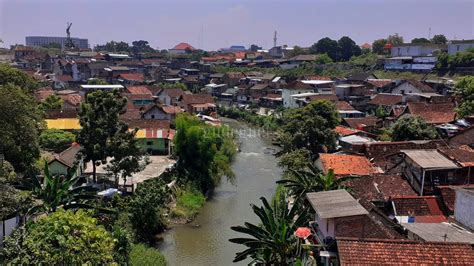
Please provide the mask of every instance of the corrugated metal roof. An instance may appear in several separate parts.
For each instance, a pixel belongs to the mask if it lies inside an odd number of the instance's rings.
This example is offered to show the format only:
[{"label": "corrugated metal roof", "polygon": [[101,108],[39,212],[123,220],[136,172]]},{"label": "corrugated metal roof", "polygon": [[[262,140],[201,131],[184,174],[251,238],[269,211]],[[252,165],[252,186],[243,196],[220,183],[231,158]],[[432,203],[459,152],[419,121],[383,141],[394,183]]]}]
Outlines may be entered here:
[{"label": "corrugated metal roof", "polygon": [[455,226],[449,223],[409,223],[401,225],[421,238],[426,241],[454,242],[458,242],[469,243],[474,244],[474,234],[457,226]]},{"label": "corrugated metal roof", "polygon": [[368,214],[368,211],[345,190],[338,190],[328,191],[307,193],[306,196],[318,216],[323,219],[328,218],[344,217]]},{"label": "corrugated metal roof", "polygon": [[459,168],[455,163],[444,156],[436,150],[401,150],[402,153],[404,153],[412,160],[421,167],[425,169],[441,169],[446,168],[450,169]]}]

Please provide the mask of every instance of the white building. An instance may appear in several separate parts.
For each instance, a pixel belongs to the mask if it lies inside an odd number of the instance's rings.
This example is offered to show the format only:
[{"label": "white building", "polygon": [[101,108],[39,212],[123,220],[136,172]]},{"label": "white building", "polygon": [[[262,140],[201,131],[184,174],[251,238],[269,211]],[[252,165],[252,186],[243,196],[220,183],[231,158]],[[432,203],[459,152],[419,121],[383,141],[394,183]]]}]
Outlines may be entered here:
[{"label": "white building", "polygon": [[400,44],[402,45],[397,45],[392,47],[391,50],[391,57],[412,56],[432,56],[434,51],[446,49],[447,47],[446,45],[428,44]]},{"label": "white building", "polygon": [[[66,43],[67,38],[65,37],[42,36],[41,36],[29,36],[25,37],[25,42],[27,46],[42,46],[57,43],[55,44],[60,44],[62,48],[64,48]],[[80,38],[72,38],[71,36],[71,39],[76,48],[83,49],[89,49],[89,46],[88,39]]]},{"label": "white building", "polygon": [[474,188],[456,188],[455,204],[454,211],[455,220],[474,231]]},{"label": "white building", "polygon": [[448,44],[448,53],[449,55],[453,55],[459,52],[463,52],[469,49],[474,48],[474,40],[454,40],[449,43]]}]

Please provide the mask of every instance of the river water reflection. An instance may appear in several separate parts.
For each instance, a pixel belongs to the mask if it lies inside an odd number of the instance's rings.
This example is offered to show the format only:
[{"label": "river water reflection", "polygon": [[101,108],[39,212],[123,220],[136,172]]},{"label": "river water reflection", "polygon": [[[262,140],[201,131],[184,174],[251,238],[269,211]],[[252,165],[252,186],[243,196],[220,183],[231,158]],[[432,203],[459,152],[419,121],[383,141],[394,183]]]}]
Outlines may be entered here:
[{"label": "river water reflection", "polygon": [[[275,158],[272,154],[274,149],[269,140],[260,134],[256,134],[248,125],[231,120],[223,121],[239,132],[253,132],[249,134],[239,134],[239,141],[241,145],[241,152],[236,155],[233,167],[236,177],[236,182],[235,186],[224,181],[215,191],[213,198],[208,201],[195,220],[191,224],[175,227],[164,235],[164,240],[159,247],[170,265],[234,265],[232,261],[237,251],[242,251],[244,246],[231,243],[227,239],[242,235],[231,230],[230,226],[243,224],[245,221],[258,222],[258,217],[251,211],[250,203],[260,204],[259,198],[263,196],[269,198],[274,194],[276,186],[274,182],[281,177],[281,170],[277,165]],[[239,265],[248,265],[247,261]]]}]

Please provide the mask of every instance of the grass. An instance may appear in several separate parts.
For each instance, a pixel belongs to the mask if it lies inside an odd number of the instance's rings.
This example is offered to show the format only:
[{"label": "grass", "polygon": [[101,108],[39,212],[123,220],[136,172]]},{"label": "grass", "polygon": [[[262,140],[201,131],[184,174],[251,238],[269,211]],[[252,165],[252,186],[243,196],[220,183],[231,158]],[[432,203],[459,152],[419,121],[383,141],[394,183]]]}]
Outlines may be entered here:
[{"label": "grass", "polygon": [[194,189],[187,189],[180,192],[177,197],[177,202],[175,207],[173,208],[171,213],[173,217],[188,219],[193,219],[198,213],[204,204],[205,202],[205,196],[200,192]]},{"label": "grass", "polygon": [[134,244],[130,253],[130,265],[134,266],[135,265],[152,265],[163,266],[167,264],[165,258],[159,251],[154,248],[149,247],[143,244]]}]

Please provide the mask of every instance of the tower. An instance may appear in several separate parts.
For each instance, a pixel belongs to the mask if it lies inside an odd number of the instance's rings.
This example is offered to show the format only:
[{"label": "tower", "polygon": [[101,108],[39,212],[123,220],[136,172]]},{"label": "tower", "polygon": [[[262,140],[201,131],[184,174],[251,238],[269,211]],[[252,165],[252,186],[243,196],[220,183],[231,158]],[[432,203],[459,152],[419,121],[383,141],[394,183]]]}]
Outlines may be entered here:
[{"label": "tower", "polygon": [[274,47],[278,46],[277,45],[277,32],[275,29],[273,41],[274,41]]}]

